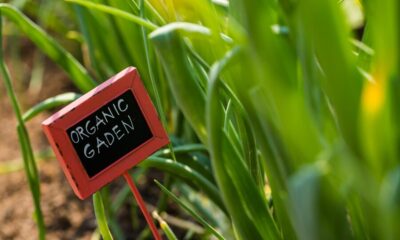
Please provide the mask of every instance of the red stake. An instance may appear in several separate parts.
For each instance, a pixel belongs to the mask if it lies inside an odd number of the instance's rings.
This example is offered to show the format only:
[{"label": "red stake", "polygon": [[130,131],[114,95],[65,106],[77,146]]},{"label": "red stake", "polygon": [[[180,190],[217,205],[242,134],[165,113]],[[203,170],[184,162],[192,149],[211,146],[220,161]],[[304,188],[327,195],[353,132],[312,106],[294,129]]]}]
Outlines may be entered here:
[{"label": "red stake", "polygon": [[148,224],[150,228],[153,235],[154,239],[158,240],[162,240],[161,236],[160,236],[156,226],[155,225],[151,216],[147,209],[138,189],[137,188],[130,175],[127,171],[123,175],[131,190]]}]

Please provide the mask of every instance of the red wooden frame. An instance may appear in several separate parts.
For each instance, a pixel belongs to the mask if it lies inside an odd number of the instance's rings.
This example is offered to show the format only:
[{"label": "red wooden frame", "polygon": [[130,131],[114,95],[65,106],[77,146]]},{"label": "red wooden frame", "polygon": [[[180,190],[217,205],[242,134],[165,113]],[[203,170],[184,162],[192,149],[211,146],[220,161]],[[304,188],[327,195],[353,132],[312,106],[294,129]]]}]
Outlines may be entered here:
[{"label": "red wooden frame", "polygon": [[[156,111],[141,81],[138,73],[136,69],[132,67],[128,67],[110,79],[100,85],[65,107],[47,119],[42,123],[44,131],[59,161],[66,176],[76,195],[81,199],[86,198],[143,160],[169,142],[168,137],[159,119]],[[128,153],[91,178],[87,174],[67,134],[67,129],[85,118],[116,97],[127,91],[131,90],[136,100],[153,135],[153,137]]]}]

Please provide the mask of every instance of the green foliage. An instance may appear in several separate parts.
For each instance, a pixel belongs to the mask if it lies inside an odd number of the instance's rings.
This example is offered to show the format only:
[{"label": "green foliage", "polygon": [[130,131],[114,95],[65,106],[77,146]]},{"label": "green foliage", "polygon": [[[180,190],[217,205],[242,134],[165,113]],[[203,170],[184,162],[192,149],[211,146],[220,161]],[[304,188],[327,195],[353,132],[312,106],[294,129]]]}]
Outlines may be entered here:
[{"label": "green foliage", "polygon": [[[34,204],[35,210],[35,219],[37,223],[38,229],[38,239],[43,240],[45,237],[45,226],[41,208],[40,203],[40,188],[38,172],[31,145],[28,133],[24,122],[19,104],[14,91],[10,75],[7,67],[5,63],[3,49],[1,46],[0,51],[0,75],[6,87],[7,94],[11,100],[13,110],[18,121],[17,130],[20,147],[24,163],[24,168],[28,181],[29,186],[32,196]],[[1,37],[0,45],[3,45],[3,30],[2,12],[0,12],[0,39]],[[0,5],[0,10],[4,9],[3,6],[5,5]]]},{"label": "green foliage", "polygon": [[3,16],[5,16],[16,24],[28,37],[32,41],[51,59],[60,66],[68,73],[71,78],[71,80],[80,90],[84,92],[88,91],[96,85],[87,72],[77,60],[68,52],[64,49],[52,38],[33,22],[24,15],[17,9],[7,4],[0,3],[0,10]]},{"label": "green foliage", "polygon": [[[234,0],[229,1],[189,0],[142,1],[106,0],[68,0],[83,38],[82,43],[88,50],[85,68],[47,34],[18,10],[6,4],[0,4],[0,11],[19,26],[22,31],[47,55],[68,73],[73,83],[84,93],[96,85],[88,71],[101,81],[129,65],[137,66],[173,142],[169,149],[162,150],[140,164],[139,169],[156,168],[166,173],[175,185],[190,186],[190,191],[200,192],[203,199],[201,207],[216,213],[218,225],[207,223],[201,212],[194,210],[194,206],[181,201],[187,192],[176,195],[157,182],[164,194],[172,199],[217,238],[256,239],[395,239],[400,235],[399,161],[400,113],[396,104],[400,98],[399,83],[399,3],[395,0],[344,1]],[[75,99],[76,95],[61,95],[37,105],[22,117],[19,108],[14,108],[21,121],[30,119],[41,112]],[[344,10],[349,1],[363,12],[365,19],[361,31],[354,28]],[[102,207],[96,210],[100,231],[105,239],[109,232],[105,227],[108,219],[117,230],[115,219],[116,210],[112,208],[107,220]],[[32,163],[27,134],[19,128],[25,157]],[[160,222],[169,239],[177,238],[166,222],[160,218]],[[115,200],[120,207],[126,199],[127,192],[125,187]],[[9,87],[9,95],[18,106],[13,91]],[[95,207],[101,204],[100,196],[95,196]],[[11,81],[4,69],[2,76],[6,76],[6,85]],[[27,177],[31,176],[27,161]],[[37,195],[37,187],[30,188]]]},{"label": "green foliage", "polygon": [[107,220],[105,212],[103,203],[100,192],[98,192],[93,195],[93,201],[94,211],[96,215],[97,222],[99,229],[100,233],[104,240],[112,240],[113,238],[110,231],[108,227]]},{"label": "green foliage", "polygon": [[49,98],[34,106],[30,109],[22,116],[24,121],[28,121],[44,111],[53,109],[54,108],[65,105],[72,102],[76,100],[81,96],[80,94],[72,93],[65,93]]},{"label": "green foliage", "polygon": [[156,184],[161,188],[161,190],[167,194],[177,203],[184,209],[188,212],[198,221],[207,229],[211,232],[212,232],[215,237],[220,240],[224,240],[224,237],[219,233],[208,223],[200,216],[187,205],[184,203],[175,195],[164,186],[156,180],[155,179]]}]

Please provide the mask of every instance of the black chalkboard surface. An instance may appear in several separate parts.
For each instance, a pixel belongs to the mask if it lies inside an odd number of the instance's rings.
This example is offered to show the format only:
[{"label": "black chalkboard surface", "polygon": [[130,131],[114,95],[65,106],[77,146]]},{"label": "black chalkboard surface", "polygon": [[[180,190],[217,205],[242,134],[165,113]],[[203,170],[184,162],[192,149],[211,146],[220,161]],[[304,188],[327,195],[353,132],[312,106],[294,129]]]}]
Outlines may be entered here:
[{"label": "black chalkboard surface", "polygon": [[79,122],[67,129],[67,133],[72,144],[77,154],[89,177],[93,177],[131,151],[152,138],[152,133],[143,115],[135,98],[130,89],[101,107]]}]

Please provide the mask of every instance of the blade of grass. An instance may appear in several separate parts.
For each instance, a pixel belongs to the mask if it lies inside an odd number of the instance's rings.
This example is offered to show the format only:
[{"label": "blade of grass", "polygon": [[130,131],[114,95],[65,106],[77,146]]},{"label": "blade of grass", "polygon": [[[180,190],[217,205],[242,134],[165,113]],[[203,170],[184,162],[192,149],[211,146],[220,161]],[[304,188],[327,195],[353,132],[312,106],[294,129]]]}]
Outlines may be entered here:
[{"label": "blade of grass", "polygon": [[184,203],[174,194],[165,187],[159,182],[156,180],[153,181],[160,187],[162,191],[169,195],[169,197],[173,200],[181,207],[185,210],[200,223],[213,234],[216,238],[221,240],[225,239],[221,234],[208,223],[200,216],[197,213]]},{"label": "blade of grass", "polygon": [[[123,35],[123,28],[120,28],[120,25],[118,25],[118,21],[122,18],[118,17],[116,17],[112,15],[108,15],[109,21],[111,24],[111,28],[114,29],[117,42],[120,48],[123,55],[129,63],[134,64],[135,62],[133,57],[130,53],[129,49],[128,48],[129,45]],[[105,4],[110,5],[111,5],[109,0],[104,0]]]},{"label": "blade of grass", "polygon": [[181,195],[180,196],[180,200],[182,201],[191,208],[195,210],[203,219],[211,225],[219,229],[223,229],[227,230],[227,228],[230,224],[226,217],[222,215],[222,212],[218,212],[216,208],[211,204],[205,204],[204,198],[202,194],[191,188],[186,184],[176,184],[174,185],[177,189]]},{"label": "blade of grass", "polygon": [[22,117],[25,123],[26,122],[30,120],[42,112],[48,110],[61,106],[65,105],[78,99],[81,95],[76,93],[64,93],[47,99],[38,104],[37,104],[24,113]]},{"label": "blade of grass", "polygon": [[[104,62],[100,59],[96,58],[95,50],[96,48],[97,38],[91,34],[90,27],[95,25],[92,20],[88,14],[87,9],[81,6],[74,6],[73,8],[75,12],[77,20],[77,24],[79,25],[81,31],[87,47],[88,61],[87,67],[95,73],[96,78],[101,79],[106,79],[111,71],[110,66]],[[106,64],[106,66],[102,65]]]},{"label": "blade of grass", "polygon": [[316,162],[316,164],[309,166],[305,166],[292,177],[289,184],[289,190],[290,204],[292,211],[292,217],[299,239],[304,240],[321,239],[321,238],[329,240],[340,239],[351,239],[352,234],[347,219],[347,212],[340,195],[336,193],[336,181],[333,186],[330,181],[326,164],[321,162]]},{"label": "blade of grass", "polygon": [[208,133],[210,137],[209,145],[211,150],[213,169],[225,203],[227,207],[229,214],[232,218],[233,225],[238,235],[238,239],[280,239],[280,234],[275,223],[266,206],[265,199],[259,191],[254,181],[246,168],[243,160],[233,146],[232,139],[229,138],[228,134],[223,127],[225,117],[222,105],[222,87],[218,77],[219,73],[228,62],[231,56],[229,55],[222,60],[223,66],[214,65],[215,70],[210,71],[210,82],[207,100],[207,119]]},{"label": "blade of grass", "polygon": [[2,22],[3,4],[0,4],[0,72],[1,75],[6,88],[7,93],[11,101],[12,106],[13,110],[18,122],[17,129],[18,136],[22,154],[24,162],[24,167],[27,178],[32,196],[35,209],[35,220],[37,224],[38,228],[38,238],[41,240],[45,239],[45,225],[40,204],[40,189],[38,173],[36,163],[34,159],[33,153],[28,133],[25,126],[22,116],[19,104],[14,91],[12,84],[10,75],[7,66],[6,67],[3,51],[3,38],[2,29],[3,24]]},{"label": "blade of grass", "polygon": [[168,240],[178,240],[178,239],[172,230],[166,222],[160,217],[156,211],[154,211],[152,215],[159,223],[161,228],[165,234]]},{"label": "blade of grass", "polygon": [[24,163],[24,168],[26,176],[27,176],[28,182],[33,199],[35,210],[35,221],[38,227],[38,238],[41,240],[45,239],[46,232],[46,228],[41,208],[40,182],[38,172],[35,160],[33,154],[31,145],[28,133],[24,124],[17,126],[18,138],[20,143],[22,155]]},{"label": "blade of grass", "polygon": [[193,128],[203,143],[206,143],[206,135],[205,120],[204,116],[205,112],[205,96],[204,92],[199,85],[197,77],[194,73],[194,70],[187,57],[187,53],[183,42],[180,38],[180,31],[190,35],[205,34],[207,35],[211,33],[208,29],[198,25],[185,23],[174,23],[162,27],[150,34],[150,38],[163,65],[165,70],[170,88],[176,100],[178,105]]},{"label": "blade of grass", "polygon": [[[145,56],[147,68],[152,89],[156,102],[156,106],[161,119],[161,121],[165,129],[167,126],[167,122],[164,110],[163,110],[161,102],[161,98],[157,88],[158,84],[157,83],[154,75],[154,71],[151,59],[150,58],[150,51],[147,36],[147,32],[144,26],[141,26],[142,39],[144,47]],[[139,9],[140,17],[144,19],[145,17],[144,6],[144,2],[145,1],[141,0],[139,2]],[[176,160],[174,151],[171,143],[168,145],[173,159]]]},{"label": "blade of grass", "polygon": [[360,153],[359,136],[359,106],[361,94],[362,79],[356,67],[355,57],[351,53],[351,45],[348,39],[350,34],[349,27],[346,23],[340,8],[336,1],[333,0],[316,2],[308,0],[299,4],[298,9],[302,23],[307,40],[315,50],[318,62],[323,71],[326,78],[321,84],[329,99],[334,109],[337,120],[346,142],[356,155]]},{"label": "blade of grass", "polygon": [[175,176],[183,179],[195,186],[204,191],[204,192],[221,210],[225,211],[225,207],[221,199],[218,188],[214,185],[208,180],[200,174],[191,168],[180,163],[172,160],[158,157],[151,157],[146,160],[142,162],[139,166],[147,168],[156,168],[164,171],[170,173]]},{"label": "blade of grass", "polygon": [[52,38],[47,34],[37,25],[25,16],[17,9],[10,5],[2,3],[0,3],[0,9],[1,13],[16,24],[25,34],[32,41],[51,59],[63,68],[68,75],[70,76],[72,81],[81,91],[86,92],[90,90],[97,85],[92,79],[87,72],[79,62],[68,52],[63,48]]},{"label": "blade of grass", "polygon": [[[156,82],[154,74],[153,66],[150,57],[150,50],[148,42],[147,33],[145,27],[141,26],[142,41],[144,46],[146,63],[153,94],[155,98],[156,102],[156,106],[161,119],[161,121],[165,129],[167,129],[167,122],[164,110],[161,103],[161,98],[157,86],[160,86]],[[166,207],[167,203],[167,196],[163,193],[160,197],[158,201],[157,206],[159,211],[163,211]],[[139,5],[138,3],[140,17],[145,19],[145,5],[143,0],[139,0]],[[176,158],[172,143],[169,143],[168,146],[173,160],[176,161]],[[173,180],[169,174],[164,177],[164,182],[170,186],[172,184]]]},{"label": "blade of grass", "polygon": [[[186,145],[182,145],[174,147],[174,150],[176,154],[182,154],[194,152],[206,152],[208,151],[206,146],[202,144],[184,144]],[[156,153],[156,155],[169,155],[170,153],[170,149],[164,149]]]},{"label": "blade of grass", "polygon": [[151,30],[155,30],[158,26],[146,20],[129,13],[116,8],[111,7],[101,4],[99,4],[84,0],[64,0],[67,2],[74,3],[91,9],[95,9],[106,13],[111,14],[130,21],[147,28],[147,29]]},{"label": "blade of grass", "polygon": [[[398,126],[398,122],[400,118],[400,112],[397,107],[400,94],[398,86],[399,78],[399,41],[398,39],[399,5],[398,1],[391,0],[381,1],[369,1],[365,4],[370,17],[367,26],[369,31],[368,36],[375,53],[371,60],[370,72],[371,72],[372,81],[365,82],[363,87],[361,104],[362,116],[362,126],[363,134],[360,138],[363,144],[366,159],[377,178],[381,179],[386,176],[387,172],[398,166],[399,146],[400,144],[398,138],[400,131]],[[383,32],[381,26],[386,26]]]},{"label": "blade of grass", "polygon": [[389,172],[383,182],[382,191],[380,195],[380,204],[382,209],[383,207],[382,216],[383,216],[380,222],[381,232],[381,236],[386,239],[395,239],[400,233],[400,229],[396,226],[400,221],[400,169],[398,165],[397,168]]},{"label": "blade of grass", "polygon": [[112,240],[113,238],[110,231],[108,227],[106,215],[105,213],[102,199],[101,194],[100,192],[96,192],[93,196],[93,202],[95,214],[99,229],[101,235],[104,240]]}]

